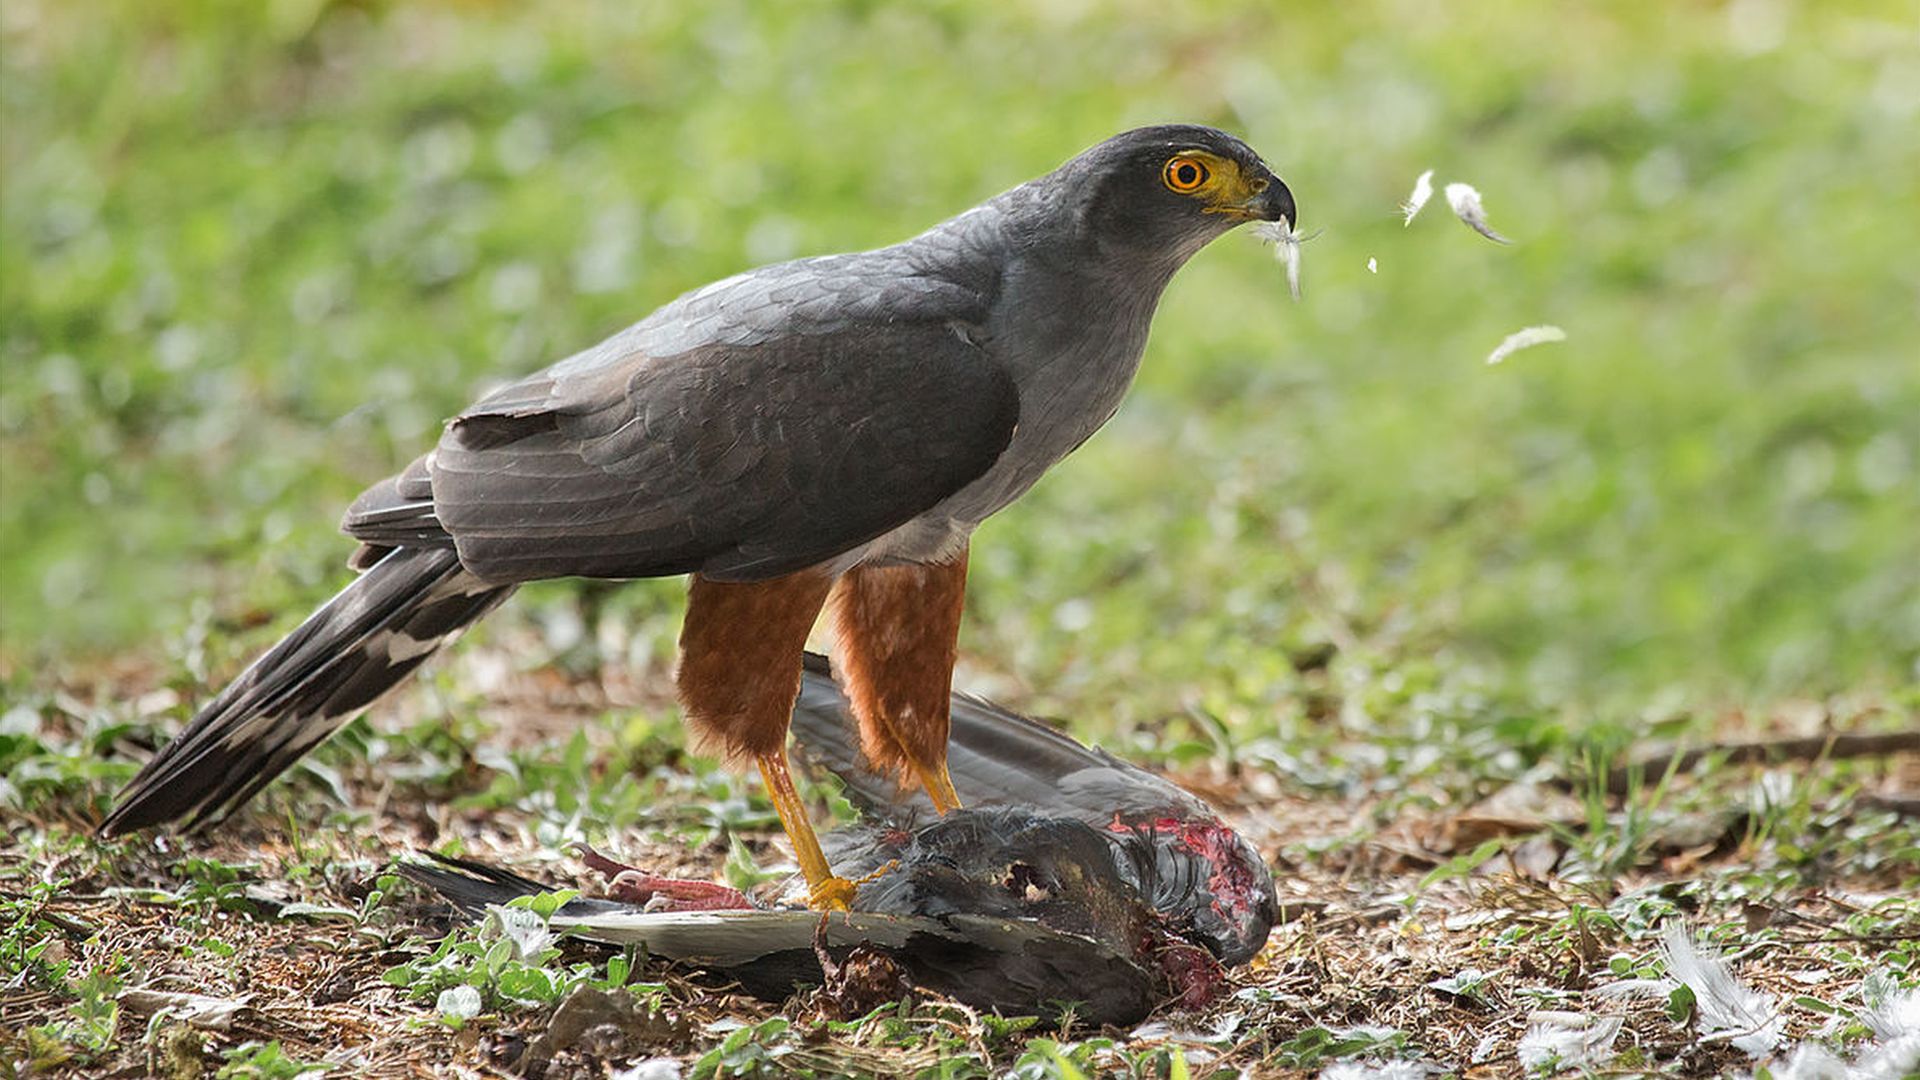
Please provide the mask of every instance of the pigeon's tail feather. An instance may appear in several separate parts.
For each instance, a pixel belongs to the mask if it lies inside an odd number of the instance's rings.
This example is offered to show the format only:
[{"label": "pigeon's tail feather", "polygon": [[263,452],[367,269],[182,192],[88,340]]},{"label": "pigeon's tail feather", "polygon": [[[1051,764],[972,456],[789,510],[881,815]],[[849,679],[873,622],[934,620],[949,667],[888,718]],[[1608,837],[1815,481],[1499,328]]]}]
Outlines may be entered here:
[{"label": "pigeon's tail feather", "polygon": [[[1061,779],[1091,769],[1131,768],[1039,722],[961,692],[952,698],[948,771],[963,804],[970,807],[1015,806],[1079,817],[1082,811],[1062,800]],[[864,810],[892,816],[901,804],[929,814],[933,810],[923,791],[904,799],[891,775],[877,772],[864,760],[848,700],[831,676],[827,658],[809,652],[805,660],[802,685],[791,726],[801,756],[841,778],[851,799]]]},{"label": "pigeon's tail feather", "polygon": [[221,819],[415,669],[447,641],[498,605],[515,587],[489,584],[464,571],[452,549],[399,549],[388,553],[234,680],[140,771],[101,826],[103,836],[121,834],[189,818],[189,827]]},{"label": "pigeon's tail feather", "polygon": [[396,867],[404,876],[434,891],[458,910],[471,917],[481,916],[489,906],[504,905],[516,898],[550,891],[549,886],[511,871],[481,863],[422,850],[418,853],[435,863],[401,862]]},{"label": "pigeon's tail feather", "polygon": [[[481,918],[490,907],[503,906],[518,898],[556,891],[555,887],[506,869],[467,859],[445,855],[422,849],[416,854],[432,862],[407,861],[395,863],[401,874],[433,891],[457,910],[471,918]],[[645,910],[639,905],[604,899],[575,897],[552,913],[552,925],[559,929],[575,925],[577,921],[613,914],[630,915]]]}]

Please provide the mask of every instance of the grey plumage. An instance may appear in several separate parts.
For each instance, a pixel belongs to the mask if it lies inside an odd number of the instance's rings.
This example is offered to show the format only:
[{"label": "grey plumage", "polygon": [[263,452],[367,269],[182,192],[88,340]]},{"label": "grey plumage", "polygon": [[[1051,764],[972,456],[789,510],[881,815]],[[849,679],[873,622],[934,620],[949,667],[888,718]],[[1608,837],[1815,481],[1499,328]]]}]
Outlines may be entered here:
[{"label": "grey plumage", "polygon": [[[952,699],[948,760],[950,778],[966,807],[1026,807],[1104,827],[1120,813],[1133,818],[1214,819],[1218,815],[1204,801],[1162,777],[1081,742],[1041,722],[966,693],[956,692]],[[864,810],[889,816],[930,818],[936,815],[924,791],[901,792],[892,776],[873,770],[864,761],[846,697],[833,679],[827,658],[810,652],[791,726],[799,756],[839,777],[850,799]]]},{"label": "grey plumage", "polygon": [[[417,665],[444,637],[405,639],[410,655],[378,663],[358,657],[426,615],[446,616],[448,634],[486,613],[518,582],[568,575],[628,578],[697,572],[722,581],[757,581],[816,566],[837,572],[865,562],[942,560],[960,549],[976,525],[1021,494],[1110,417],[1135,373],[1160,292],[1184,260],[1239,222],[1294,214],[1291,194],[1243,142],[1209,128],[1172,125],[1128,132],[913,239],[878,251],[805,259],[750,271],[685,295],[596,346],[490,394],[452,420],[435,449],[364,493],[347,512],[342,528],[363,543],[351,564],[366,573],[246,672],[141,773],[103,827],[110,833],[231,809]],[[1244,174],[1232,205],[1202,207],[1160,185],[1162,163],[1184,148],[1199,148]]]},{"label": "grey plumage", "polygon": [[[981,897],[983,910],[956,910],[938,885],[960,875],[938,865],[935,856],[918,868],[930,875],[915,887],[898,871],[885,909],[824,913],[796,910],[648,911],[630,904],[583,898],[570,900],[553,915],[550,926],[589,940],[643,946],[648,954],[722,973],[748,992],[777,1002],[823,980],[816,943],[842,963],[855,947],[886,953],[908,972],[913,982],[983,1009],[1058,1015],[1069,1001],[1075,1017],[1084,1022],[1120,1024],[1139,1022],[1158,1000],[1160,977],[1144,965],[1137,942],[1116,931],[1135,929],[1120,894],[1094,912],[1067,900],[1022,904],[1007,897]],[[401,873],[432,889],[469,917],[483,917],[488,907],[549,890],[548,886],[500,868],[425,852],[427,860],[399,863]],[[1083,870],[1097,873],[1104,854],[1053,850],[1042,834],[1020,844],[1016,824],[1015,847],[1004,854],[1017,861],[1022,854],[1040,854],[1049,870],[1064,869],[1068,880],[1084,886]]]},{"label": "grey plumage", "polygon": [[[1145,840],[1113,847],[1113,856],[1122,876],[1146,896],[1152,907],[1231,966],[1248,961],[1261,949],[1277,917],[1276,894],[1270,870],[1256,849],[1199,797],[1162,777],[1074,739],[1068,734],[969,694],[955,693],[952,701],[947,763],[954,788],[969,811],[1009,809],[1081,823],[1108,836]],[[823,656],[810,653],[790,727],[799,757],[836,775],[849,798],[882,830],[923,824],[937,818],[924,791],[900,792],[892,775],[872,769],[863,758],[847,701]],[[840,829],[823,839],[833,864],[855,879],[877,869],[895,854],[885,844],[875,843],[872,826]]]}]

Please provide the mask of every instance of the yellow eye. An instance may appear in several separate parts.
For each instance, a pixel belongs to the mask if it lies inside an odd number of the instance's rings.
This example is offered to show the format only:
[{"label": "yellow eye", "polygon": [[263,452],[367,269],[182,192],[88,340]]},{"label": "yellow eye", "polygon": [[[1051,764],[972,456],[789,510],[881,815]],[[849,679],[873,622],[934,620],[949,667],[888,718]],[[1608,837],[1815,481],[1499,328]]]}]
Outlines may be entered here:
[{"label": "yellow eye", "polygon": [[1163,181],[1168,188],[1176,193],[1189,194],[1196,191],[1206,183],[1210,175],[1208,168],[1201,162],[1191,158],[1178,157],[1168,160],[1163,170]]}]

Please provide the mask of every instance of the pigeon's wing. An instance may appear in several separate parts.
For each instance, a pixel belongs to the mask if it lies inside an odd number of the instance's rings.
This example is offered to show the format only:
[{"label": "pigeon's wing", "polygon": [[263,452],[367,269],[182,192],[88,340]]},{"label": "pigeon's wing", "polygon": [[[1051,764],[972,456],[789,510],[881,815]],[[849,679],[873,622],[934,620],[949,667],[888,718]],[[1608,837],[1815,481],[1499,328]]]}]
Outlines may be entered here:
[{"label": "pigeon's wing", "polygon": [[[576,899],[561,907],[549,921],[554,929],[590,940],[644,946],[649,955],[699,966],[736,980],[751,993],[777,1001],[790,996],[796,987],[819,985],[823,977],[814,943],[824,917],[826,949],[842,961],[855,946],[879,950],[900,964],[914,983],[980,1008],[1050,1015],[1071,1002],[1078,1017],[1095,1023],[1128,1024],[1142,1020],[1157,1001],[1157,978],[1117,948],[1085,935],[1054,930],[1032,919],[953,913],[940,918],[871,912],[821,914],[807,910],[656,912],[616,901]],[[398,869],[473,918],[516,897],[547,891],[542,883],[484,863],[424,853],[433,863],[405,862]]]},{"label": "pigeon's wing", "polygon": [[986,472],[1006,448],[1019,417],[1019,395],[1010,377],[966,330],[981,313],[976,296],[871,254],[783,265],[727,280],[668,306],[602,345],[489,395],[451,421],[437,448],[401,474],[367,491],[348,513],[343,528],[371,546],[455,546],[465,567],[485,580],[502,583],[565,575],[630,578],[698,571],[721,581],[763,580],[830,560],[911,520]]},{"label": "pigeon's wing", "polygon": [[[1130,819],[1215,817],[1204,802],[1160,776],[1082,744],[1064,732],[971,695],[956,692],[952,701],[948,770],[963,804],[972,807],[1018,807],[1106,826],[1118,815]],[[891,776],[873,771],[864,760],[847,699],[832,678],[827,658],[809,653],[791,728],[801,757],[839,776],[851,798],[865,811],[886,818],[905,812],[924,818],[933,810],[922,791],[903,797]]]}]

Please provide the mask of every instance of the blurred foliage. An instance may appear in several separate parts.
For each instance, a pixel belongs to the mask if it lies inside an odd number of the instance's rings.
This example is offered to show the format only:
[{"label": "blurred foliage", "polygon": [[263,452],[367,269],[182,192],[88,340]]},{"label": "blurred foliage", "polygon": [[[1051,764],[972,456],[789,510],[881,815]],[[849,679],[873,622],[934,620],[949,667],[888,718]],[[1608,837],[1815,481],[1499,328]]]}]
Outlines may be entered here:
[{"label": "blurred foliage", "polygon": [[[1488,697],[1545,709],[1665,708],[1912,685],[1920,656],[1920,362],[1916,362],[1920,64],[1910,4],[1431,5],[1385,0],[1323,8],[1203,3],[542,5],[232,0],[161,4],[9,0],[4,10],[0,241],[0,670],[30,681],[51,664],[217,639],[219,669],[269,639],[344,580],[335,516],[357,491],[430,445],[440,421],[489,384],[588,345],[685,289],[760,262],[898,240],[1133,124],[1185,118],[1242,132],[1291,184],[1308,230],[1306,302],[1289,305],[1279,269],[1253,241],[1231,237],[1198,256],[1166,296],[1139,387],[1107,431],[977,537],[967,649],[978,676],[1023,679],[1021,699],[1126,721],[1183,712],[1222,732],[1307,718],[1324,646],[1387,707],[1419,711],[1432,670],[1447,671],[1457,713]],[[670,642],[680,586],[664,581],[604,596],[559,586],[530,591],[519,617],[625,621],[648,656]],[[1437,202],[1404,229],[1394,207],[1423,168],[1478,185],[1511,249],[1473,237]],[[1487,369],[1481,359],[1508,331],[1546,321],[1571,338]]]}]

